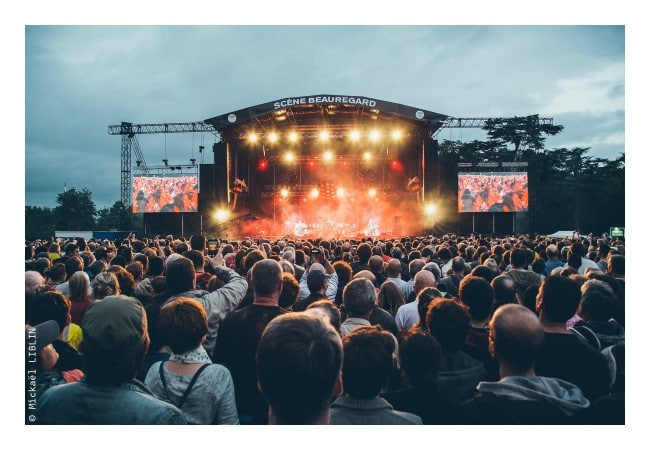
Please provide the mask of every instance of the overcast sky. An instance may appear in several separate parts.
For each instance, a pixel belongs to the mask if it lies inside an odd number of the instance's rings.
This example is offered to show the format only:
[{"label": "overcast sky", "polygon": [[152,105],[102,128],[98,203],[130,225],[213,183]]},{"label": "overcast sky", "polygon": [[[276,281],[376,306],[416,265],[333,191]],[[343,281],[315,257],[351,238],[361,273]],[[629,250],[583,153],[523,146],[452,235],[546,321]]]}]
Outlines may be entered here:
[{"label": "overcast sky", "polygon": [[[547,147],[591,147],[591,156],[613,158],[624,152],[625,112],[625,31],[623,26],[29,26],[25,27],[25,205],[55,207],[57,194],[65,188],[89,189],[99,209],[120,200],[120,136],[107,135],[107,126],[125,121],[136,123],[192,122],[285,97],[318,94],[337,94],[363,96],[399,103],[457,117],[496,117],[538,114],[566,127],[561,134],[547,140]],[[215,142],[211,134],[137,136],[146,162],[159,165],[166,155],[171,163],[187,163],[191,157],[199,159],[198,146]],[[447,129],[438,138],[468,140],[485,138],[482,131]]]}]

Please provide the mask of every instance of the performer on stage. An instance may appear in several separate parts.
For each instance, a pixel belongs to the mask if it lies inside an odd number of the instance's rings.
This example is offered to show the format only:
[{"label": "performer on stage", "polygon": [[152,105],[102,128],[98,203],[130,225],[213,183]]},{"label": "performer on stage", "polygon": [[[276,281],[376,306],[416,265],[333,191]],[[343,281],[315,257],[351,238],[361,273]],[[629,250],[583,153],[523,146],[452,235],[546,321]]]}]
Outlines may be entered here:
[{"label": "performer on stage", "polygon": [[305,235],[307,230],[307,225],[301,221],[299,220],[294,226],[294,235],[297,236],[301,237]]},{"label": "performer on stage", "polygon": [[367,232],[368,236],[375,237],[379,236],[379,228],[377,223],[374,219],[370,218],[367,227]]}]

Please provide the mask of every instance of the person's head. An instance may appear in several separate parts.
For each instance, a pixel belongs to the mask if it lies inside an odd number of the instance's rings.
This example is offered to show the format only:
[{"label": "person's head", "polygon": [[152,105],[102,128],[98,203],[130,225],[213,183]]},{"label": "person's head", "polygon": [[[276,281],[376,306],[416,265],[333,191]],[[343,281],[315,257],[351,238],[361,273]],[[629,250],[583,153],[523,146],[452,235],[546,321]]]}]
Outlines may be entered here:
[{"label": "person's head", "polygon": [[141,262],[137,261],[134,261],[134,262],[128,265],[127,265],[125,269],[132,275],[136,283],[136,284],[142,280],[144,275],[144,268]]},{"label": "person's head", "polygon": [[380,307],[394,315],[399,307],[405,303],[403,291],[393,281],[385,281],[380,288],[377,297],[377,302]]},{"label": "person's head", "polygon": [[428,287],[421,290],[418,294],[416,299],[419,319],[418,326],[421,330],[428,330],[426,323],[426,316],[428,309],[429,304],[436,298],[442,298],[443,294],[435,287]]},{"label": "person's head", "polygon": [[416,274],[421,271],[426,263],[424,260],[420,259],[415,259],[409,262],[409,274],[411,279],[414,279]]},{"label": "person's head", "polygon": [[36,293],[45,283],[45,279],[39,272],[35,271],[25,271],[25,294],[28,295]]},{"label": "person's head", "polygon": [[480,277],[484,279],[489,283],[491,283],[493,279],[497,276],[496,272],[490,268],[484,265],[478,265],[471,270],[471,275],[474,276]]},{"label": "person's head", "polygon": [[468,308],[457,301],[443,298],[435,298],[429,305],[426,317],[426,321],[428,330],[438,341],[447,355],[460,349],[470,329],[470,322],[471,318],[467,310]]},{"label": "person's head", "polygon": [[83,339],[80,345],[80,350],[84,356],[84,371],[88,383],[94,385],[118,385],[132,379],[143,361],[149,344],[146,313],[140,302],[134,298],[120,295],[106,297],[101,300],[92,302],[84,314],[82,319]]},{"label": "person's head", "polygon": [[538,293],[536,306],[540,319],[544,322],[549,322],[564,323],[575,314],[580,301],[581,296],[578,284],[575,281],[563,276],[552,276],[544,278]]},{"label": "person's head", "polygon": [[256,359],[258,386],[269,405],[269,419],[271,423],[284,424],[307,424],[328,423],[329,405],[331,398],[341,393],[341,371],[343,355],[342,344],[339,334],[321,317],[305,312],[284,314],[275,318],[266,326],[257,348]]},{"label": "person's head", "polygon": [[275,296],[279,297],[282,287],[282,269],[280,265],[277,261],[270,259],[263,259],[256,262],[252,267],[252,277],[253,291],[255,296],[271,297]]},{"label": "person's head", "polygon": [[111,273],[115,273],[116,277],[118,281],[121,295],[134,296],[135,294],[135,280],[132,274],[127,271],[124,267],[117,265],[112,265],[107,268],[107,272]]},{"label": "person's head", "polygon": [[421,270],[415,274],[414,281],[414,292],[417,294],[424,289],[430,287],[436,287],[436,279],[433,273],[425,270]]},{"label": "person's head", "polygon": [[608,257],[607,268],[607,273],[612,276],[617,277],[624,277],[625,273],[625,256],[617,254],[613,254]]},{"label": "person's head", "polygon": [[74,273],[69,280],[69,290],[68,295],[69,299],[73,302],[81,302],[85,300],[90,297],[92,292],[90,286],[90,279],[87,273],[83,271],[79,271]]},{"label": "person's head", "polygon": [[106,263],[102,260],[95,260],[88,268],[90,273],[89,276],[90,276],[92,281],[99,273],[101,273],[105,271],[107,267]]},{"label": "person's head", "polygon": [[156,255],[149,257],[148,265],[147,276],[152,277],[163,275],[164,269],[164,258]]},{"label": "person's head", "polygon": [[352,278],[353,274],[353,270],[349,263],[344,261],[337,261],[332,264],[334,269],[337,274],[338,280],[339,285],[344,285],[348,283]]},{"label": "person's head", "polygon": [[71,256],[66,259],[65,266],[66,278],[69,279],[72,275],[74,273],[78,271],[83,271],[84,267],[83,259],[79,256]]},{"label": "person's head", "polygon": [[341,329],[341,313],[339,308],[331,300],[327,299],[322,299],[314,302],[310,304],[307,308],[307,310],[316,309],[321,310],[327,317],[330,323],[339,334],[342,334]]},{"label": "person's head", "polygon": [[431,272],[434,275],[436,283],[440,280],[441,276],[441,270],[437,263],[431,261],[429,262],[428,262],[424,265],[422,270]]},{"label": "person's head", "polygon": [[367,264],[371,256],[371,251],[372,253],[371,247],[369,244],[363,243],[358,246],[357,251],[357,255],[359,259],[359,262],[363,264]]},{"label": "person's head", "polygon": [[548,258],[549,259],[557,259],[559,255],[559,250],[556,244],[549,244],[546,248],[545,252]]},{"label": "person's head", "polygon": [[388,332],[382,330],[380,326],[361,326],[350,333],[343,340],[343,367],[342,371],[344,392],[354,398],[365,399],[370,399],[378,395],[387,382],[397,363],[393,360],[395,345],[394,337]]},{"label": "person's head", "polygon": [[491,285],[483,278],[471,275],[463,278],[459,286],[458,296],[461,302],[469,308],[469,313],[474,321],[485,321],[489,318],[494,300],[494,291]]},{"label": "person's head", "polygon": [[507,304],[500,307],[496,310],[489,324],[489,333],[490,337],[489,344],[490,353],[499,361],[502,366],[506,365],[516,373],[524,373],[534,369],[536,359],[543,346],[544,340],[544,329],[538,317],[529,309],[521,305]]},{"label": "person's head", "polygon": [[191,260],[182,256],[178,256],[170,262],[169,260],[165,267],[165,275],[169,289],[172,293],[174,295],[194,290],[196,285],[195,269]]},{"label": "person's head", "polygon": [[63,283],[65,281],[66,277],[65,265],[62,263],[54,263],[46,272],[47,277],[53,282]]},{"label": "person's head", "polygon": [[180,354],[185,353],[198,347],[203,342],[208,330],[206,313],[203,306],[196,300],[185,297],[179,297],[174,300],[166,304],[161,308],[157,322],[158,333],[175,354]]},{"label": "person's head", "polygon": [[389,260],[387,267],[387,276],[393,278],[399,278],[402,270],[401,263],[397,258],[393,258]]},{"label": "person's head", "polygon": [[190,250],[185,253],[185,257],[187,257],[192,262],[196,272],[200,272],[204,270],[205,261],[203,253],[197,250]]},{"label": "person's head", "polygon": [[94,277],[91,283],[92,291],[92,295],[95,300],[98,300],[108,296],[118,295],[121,293],[117,277],[113,272],[101,272]]},{"label": "person's head", "polygon": [[283,272],[282,275],[282,291],[278,300],[278,306],[287,309],[291,309],[294,303],[299,300],[300,290],[300,286],[298,282],[295,278],[291,273]]},{"label": "person's head", "polygon": [[349,317],[364,318],[368,318],[374,306],[376,299],[376,291],[372,282],[364,278],[356,278],[346,285],[343,291],[343,304],[346,312]]},{"label": "person's head", "polygon": [[34,325],[50,320],[55,320],[60,330],[62,330],[70,323],[71,318],[70,314],[71,306],[70,300],[60,292],[56,290],[50,291],[41,292],[34,297],[27,312],[27,319],[28,323]]},{"label": "person's head", "polygon": [[324,293],[327,286],[327,277],[324,271],[313,269],[309,271],[307,278],[307,285],[310,293],[313,294],[320,293]]},{"label": "person's head", "polygon": [[254,266],[257,262],[265,259],[264,253],[260,249],[255,249],[247,253],[243,261],[243,268],[246,273]]},{"label": "person's head", "polygon": [[592,279],[583,283],[581,287],[581,300],[578,309],[579,316],[588,322],[606,322],[616,315],[618,300],[614,291],[609,284],[604,281]]},{"label": "person's head", "polygon": [[519,269],[527,267],[527,254],[525,250],[520,248],[516,248],[511,251],[510,256],[510,262],[513,268],[519,268]]},{"label": "person's head", "polygon": [[399,345],[400,366],[409,384],[414,387],[437,385],[436,379],[441,366],[443,354],[441,346],[436,339],[429,333],[417,328],[413,328],[403,335]]},{"label": "person's head", "polygon": [[207,240],[205,236],[201,234],[196,234],[192,235],[189,242],[192,249],[197,251],[203,253],[207,246]]},{"label": "person's head", "polygon": [[516,285],[513,279],[505,274],[494,277],[491,283],[494,293],[495,306],[511,303],[517,303],[516,292]]},{"label": "person's head", "polygon": [[465,262],[463,258],[459,256],[452,258],[452,263],[451,268],[454,274],[461,275],[463,275],[465,271]]},{"label": "person's head", "polygon": [[374,256],[371,256],[368,262],[368,266],[369,270],[375,273],[383,273],[384,265],[384,263],[382,257],[377,255],[372,255]]}]

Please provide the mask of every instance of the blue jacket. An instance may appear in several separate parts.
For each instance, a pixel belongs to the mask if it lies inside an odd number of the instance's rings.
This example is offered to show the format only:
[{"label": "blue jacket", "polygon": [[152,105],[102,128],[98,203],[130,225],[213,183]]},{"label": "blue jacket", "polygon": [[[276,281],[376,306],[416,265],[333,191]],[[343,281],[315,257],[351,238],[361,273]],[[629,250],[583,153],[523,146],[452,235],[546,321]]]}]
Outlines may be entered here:
[{"label": "blue jacket", "polygon": [[48,389],[41,397],[38,402],[35,414],[37,424],[82,424],[105,425],[160,425],[183,424],[187,423],[181,411],[173,405],[156,399],[146,387],[136,379],[117,386],[98,386],[89,384],[84,377],[78,382],[55,386]]}]

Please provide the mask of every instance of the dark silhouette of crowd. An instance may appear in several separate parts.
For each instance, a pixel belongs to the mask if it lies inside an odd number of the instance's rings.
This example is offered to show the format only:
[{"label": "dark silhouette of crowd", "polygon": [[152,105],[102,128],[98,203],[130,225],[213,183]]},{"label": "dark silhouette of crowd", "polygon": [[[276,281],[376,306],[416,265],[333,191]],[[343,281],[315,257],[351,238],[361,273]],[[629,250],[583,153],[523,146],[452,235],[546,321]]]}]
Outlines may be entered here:
[{"label": "dark silhouette of crowd", "polygon": [[254,239],[222,240],[215,255],[208,255],[206,236],[199,234],[189,237],[129,237],[121,241],[73,239],[26,242],[25,303],[26,424],[297,424],[424,425],[485,424],[536,425],[625,424],[625,241],[604,236],[458,236],[453,234],[387,239]]}]

